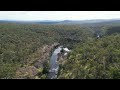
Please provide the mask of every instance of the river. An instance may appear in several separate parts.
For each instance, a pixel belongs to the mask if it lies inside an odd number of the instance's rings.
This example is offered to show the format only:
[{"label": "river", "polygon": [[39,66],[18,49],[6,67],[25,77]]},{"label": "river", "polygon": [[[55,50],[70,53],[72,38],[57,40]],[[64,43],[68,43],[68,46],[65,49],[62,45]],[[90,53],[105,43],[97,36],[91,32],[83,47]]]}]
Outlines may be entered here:
[{"label": "river", "polygon": [[50,62],[50,68],[48,76],[48,79],[56,79],[57,78],[58,68],[59,70],[58,57],[58,52],[59,54],[62,49],[62,46],[60,46],[56,49],[55,49],[51,57]]}]

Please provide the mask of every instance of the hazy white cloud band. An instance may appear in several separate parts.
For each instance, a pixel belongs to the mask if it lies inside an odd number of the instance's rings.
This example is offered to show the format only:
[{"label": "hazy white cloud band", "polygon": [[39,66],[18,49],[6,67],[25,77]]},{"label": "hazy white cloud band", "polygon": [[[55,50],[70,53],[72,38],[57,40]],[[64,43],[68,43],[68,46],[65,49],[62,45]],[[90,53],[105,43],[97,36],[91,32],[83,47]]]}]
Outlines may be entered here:
[{"label": "hazy white cloud band", "polygon": [[0,20],[79,20],[94,19],[106,19],[119,18],[120,20],[120,11],[0,11]]}]

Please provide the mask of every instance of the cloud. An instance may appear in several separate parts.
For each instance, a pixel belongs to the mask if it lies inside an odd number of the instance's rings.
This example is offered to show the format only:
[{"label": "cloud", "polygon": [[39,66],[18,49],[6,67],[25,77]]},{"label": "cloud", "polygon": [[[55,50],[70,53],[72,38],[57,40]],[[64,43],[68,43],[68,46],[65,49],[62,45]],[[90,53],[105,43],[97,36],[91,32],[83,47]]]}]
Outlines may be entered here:
[{"label": "cloud", "polygon": [[107,19],[116,18],[120,18],[120,11],[0,11],[0,18],[1,20],[5,19],[14,20],[63,20],[67,19],[74,20],[78,20],[93,19]]}]

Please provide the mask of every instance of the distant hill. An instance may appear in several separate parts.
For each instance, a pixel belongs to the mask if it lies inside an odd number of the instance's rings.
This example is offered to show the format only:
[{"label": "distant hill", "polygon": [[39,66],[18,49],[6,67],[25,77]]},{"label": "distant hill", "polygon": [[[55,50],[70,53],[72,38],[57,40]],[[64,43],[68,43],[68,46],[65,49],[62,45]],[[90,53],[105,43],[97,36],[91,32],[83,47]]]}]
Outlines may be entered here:
[{"label": "distant hill", "polygon": [[120,19],[117,20],[113,19],[98,19],[94,20],[67,20],[59,21],[55,20],[57,21],[47,20],[39,21],[41,20],[31,21],[22,21],[8,20],[0,20],[0,24],[1,22],[8,23],[10,22],[15,23],[27,23],[40,24],[69,24],[67,25],[72,24],[76,24],[89,25],[94,25],[103,24],[101,25],[108,24],[116,24],[120,23]]},{"label": "distant hill", "polygon": [[59,24],[106,24],[106,23],[110,24],[113,23],[111,24],[120,23],[120,20],[108,19],[97,19],[95,20],[65,20],[60,22]]}]

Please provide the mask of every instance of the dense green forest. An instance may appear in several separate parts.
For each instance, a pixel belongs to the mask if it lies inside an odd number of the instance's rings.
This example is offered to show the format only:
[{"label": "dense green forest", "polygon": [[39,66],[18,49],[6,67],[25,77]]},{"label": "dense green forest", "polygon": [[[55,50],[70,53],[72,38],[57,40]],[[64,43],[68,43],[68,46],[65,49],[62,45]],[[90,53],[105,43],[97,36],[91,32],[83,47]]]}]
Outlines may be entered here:
[{"label": "dense green forest", "polygon": [[94,39],[93,39],[84,43],[80,44],[78,44],[74,50],[69,55],[65,60],[61,66],[61,70],[60,73],[59,78],[64,79],[64,78],[69,79],[115,79],[120,78],[120,34],[114,34],[110,36],[105,36],[105,37],[98,39],[100,40]]},{"label": "dense green forest", "polygon": [[[116,78],[120,78],[120,47],[119,49],[120,43],[120,25],[101,25],[93,26],[83,25],[83,26],[78,24],[74,25],[67,25],[63,24],[59,25],[50,24],[52,25],[42,24],[29,24],[9,23],[0,23],[0,78],[6,79],[17,78],[36,78],[45,79],[48,67],[50,56],[46,54],[49,51],[44,51],[43,52],[44,48],[48,48],[45,50],[50,50],[50,52],[52,52],[50,48],[54,43],[59,43],[59,44],[69,48],[73,51],[72,52],[68,54],[64,61],[60,63],[60,68],[59,72],[58,79],[91,79],[89,78],[96,79],[101,79],[108,78],[112,79]],[[36,60],[43,61],[42,64],[43,68],[39,67],[37,67],[35,63],[38,61]],[[28,73],[20,74],[20,70],[25,72],[29,71],[31,73],[36,75],[31,75]],[[100,35],[100,38],[97,38],[97,35]],[[48,57],[47,59],[44,57]],[[28,70],[25,69],[27,68]]]}]

